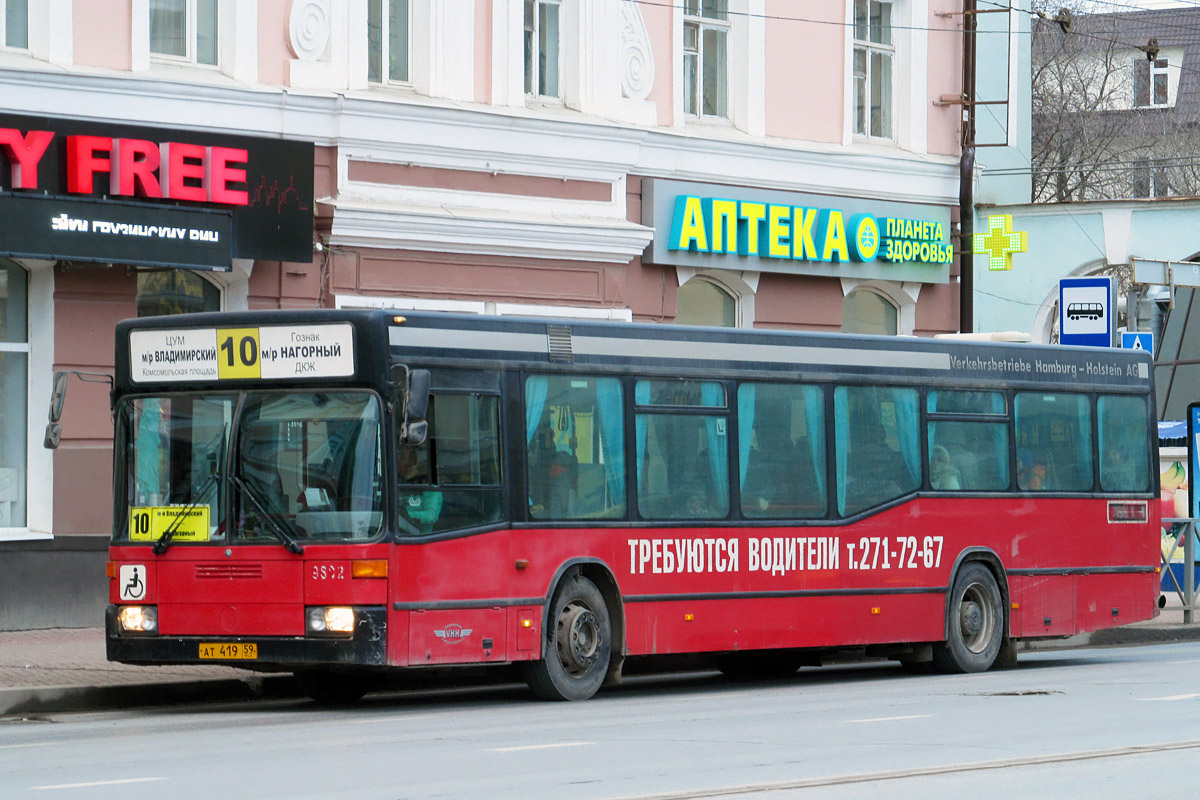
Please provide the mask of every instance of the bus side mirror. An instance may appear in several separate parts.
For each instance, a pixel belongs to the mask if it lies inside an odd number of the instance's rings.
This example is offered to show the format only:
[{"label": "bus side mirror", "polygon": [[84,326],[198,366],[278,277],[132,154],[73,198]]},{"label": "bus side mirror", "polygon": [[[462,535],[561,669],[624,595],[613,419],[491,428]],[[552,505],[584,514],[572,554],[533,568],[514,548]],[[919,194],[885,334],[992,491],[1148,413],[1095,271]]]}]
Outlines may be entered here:
[{"label": "bus side mirror", "polygon": [[406,421],[424,421],[427,414],[430,391],[430,372],[426,369],[415,369],[410,371],[408,383],[406,390],[405,401]]},{"label": "bus side mirror", "polygon": [[405,443],[411,446],[419,446],[425,443],[428,435],[428,425],[426,419],[430,394],[430,372],[426,369],[409,370],[404,397],[404,406],[403,435]]},{"label": "bus side mirror", "polygon": [[52,394],[49,409],[49,423],[46,429],[43,444],[46,449],[56,449],[60,443],[61,435],[61,427],[59,423],[65,402],[68,376],[66,372],[56,372],[53,377]]}]

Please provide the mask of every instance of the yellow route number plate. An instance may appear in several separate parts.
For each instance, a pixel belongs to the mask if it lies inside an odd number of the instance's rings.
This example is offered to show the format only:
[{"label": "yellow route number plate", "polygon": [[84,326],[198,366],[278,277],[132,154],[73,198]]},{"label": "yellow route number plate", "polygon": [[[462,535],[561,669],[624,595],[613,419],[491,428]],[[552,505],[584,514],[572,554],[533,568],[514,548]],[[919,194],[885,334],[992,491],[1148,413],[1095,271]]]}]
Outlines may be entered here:
[{"label": "yellow route number plate", "polygon": [[199,659],[238,660],[252,660],[258,658],[257,644],[253,643],[199,643]]}]

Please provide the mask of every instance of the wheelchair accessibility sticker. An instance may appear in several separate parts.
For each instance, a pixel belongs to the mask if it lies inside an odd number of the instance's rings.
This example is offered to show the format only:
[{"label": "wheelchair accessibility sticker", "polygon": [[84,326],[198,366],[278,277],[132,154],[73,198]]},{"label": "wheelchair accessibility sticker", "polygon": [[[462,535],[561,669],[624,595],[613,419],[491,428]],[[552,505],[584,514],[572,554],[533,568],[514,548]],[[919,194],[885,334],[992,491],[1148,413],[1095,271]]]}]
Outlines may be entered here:
[{"label": "wheelchair accessibility sticker", "polygon": [[121,600],[134,601],[140,600],[145,597],[147,588],[146,583],[146,569],[144,565],[121,565],[119,571],[119,595]]}]

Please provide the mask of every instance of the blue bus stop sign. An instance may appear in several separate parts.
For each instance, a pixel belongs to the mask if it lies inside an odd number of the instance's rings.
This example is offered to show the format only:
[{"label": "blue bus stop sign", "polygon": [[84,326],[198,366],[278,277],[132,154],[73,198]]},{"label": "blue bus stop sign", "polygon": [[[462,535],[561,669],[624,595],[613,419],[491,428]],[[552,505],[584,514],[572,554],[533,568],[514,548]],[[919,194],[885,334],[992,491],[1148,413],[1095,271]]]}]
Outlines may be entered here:
[{"label": "blue bus stop sign", "polygon": [[1108,347],[1113,345],[1115,326],[1112,279],[1107,277],[1060,278],[1059,319],[1059,338],[1060,344]]}]

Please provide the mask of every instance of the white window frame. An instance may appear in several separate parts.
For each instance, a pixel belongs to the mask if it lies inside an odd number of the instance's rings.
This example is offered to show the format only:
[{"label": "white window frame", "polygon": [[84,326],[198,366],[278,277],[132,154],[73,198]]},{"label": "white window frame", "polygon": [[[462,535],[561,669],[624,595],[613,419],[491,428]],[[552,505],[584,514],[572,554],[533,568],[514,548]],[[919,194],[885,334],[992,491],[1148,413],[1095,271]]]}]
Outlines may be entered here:
[{"label": "white window frame", "polygon": [[52,538],[53,512],[53,451],[40,447],[45,428],[45,417],[37,411],[44,408],[51,391],[54,358],[54,286],[53,273],[54,261],[11,259],[25,269],[27,281],[27,329],[25,343],[4,343],[0,348],[10,352],[25,352],[27,356],[26,443],[24,486],[26,513],[25,525],[0,528],[0,542]]},{"label": "white window frame", "polygon": [[[565,4],[558,0],[525,0],[522,6],[522,45],[525,91],[527,97],[540,101],[562,102],[564,95],[564,40]],[[557,92],[553,94],[542,94],[539,90],[542,76],[540,68],[541,58],[541,9],[546,6],[553,6],[557,8],[558,22],[558,34],[556,67],[557,79]],[[525,59],[524,36],[533,36],[533,49],[528,51],[536,54],[532,64]],[[532,22],[524,18],[524,9],[532,4]],[[532,29],[528,27],[532,23]]]},{"label": "white window frame", "polygon": [[197,62],[197,17],[199,0],[185,0],[185,56],[160,53],[153,51],[152,35],[149,31],[150,24],[149,15],[151,10],[147,1],[147,37],[150,59],[155,62],[178,64],[204,69],[219,70],[221,66],[221,21],[222,13],[220,0],[212,0],[216,17],[216,63],[212,64]]},{"label": "white window frame", "polygon": [[32,29],[33,25],[29,15],[35,10],[29,8],[29,0],[27,0],[26,9],[26,45],[22,47],[11,46],[7,45],[8,20],[7,7],[7,3],[0,7],[3,11],[0,15],[0,49],[7,52],[26,53],[31,51]]},{"label": "white window frame", "polygon": [[916,282],[899,283],[892,281],[873,279],[861,279],[841,278],[840,282],[844,298],[856,290],[868,291],[877,295],[896,308],[897,314],[897,336],[915,336],[916,322],[916,309],[920,294],[924,284]]},{"label": "white window frame", "polygon": [[[1171,106],[1171,89],[1169,59],[1165,56],[1151,61],[1141,58],[1135,59],[1133,70],[1133,82],[1131,95],[1133,108],[1165,108]],[[1137,94],[1138,78],[1142,64],[1146,64],[1147,73],[1148,103],[1140,105],[1137,101]],[[1160,78],[1164,89],[1165,100],[1161,103],[1155,102],[1155,84]]]},{"label": "white window frame", "polygon": [[[898,112],[900,108],[897,75],[900,64],[896,33],[898,4],[890,0],[854,0],[850,5],[850,34],[852,45],[850,50],[849,115],[850,128],[853,138],[858,141],[881,143],[895,143],[898,139]],[[870,131],[872,101],[871,88],[871,63],[873,54],[885,56],[890,60],[889,115],[889,129],[886,135],[876,135]],[[870,42],[870,8],[873,1],[889,7],[889,43]],[[863,120],[864,132],[859,132],[858,105],[857,101],[859,76],[855,67],[856,55],[861,51],[865,54],[866,72],[863,78],[865,99],[865,116]],[[867,39],[859,39],[855,18],[859,2],[867,3]]]},{"label": "white window frame", "polygon": [[[368,31],[367,73],[369,85],[391,85],[412,86],[414,61],[413,54],[413,0],[404,0],[408,21],[408,39],[406,73],[404,78],[393,78],[390,73],[390,35],[391,5],[398,0],[369,0],[367,17]],[[380,77],[378,80],[370,78],[371,64],[374,53],[370,51],[369,23],[370,17],[370,7],[377,5],[380,9],[381,28],[380,35]]]},{"label": "white window frame", "polygon": [[678,287],[690,281],[698,279],[714,284],[732,297],[736,305],[735,328],[753,328],[755,320],[755,300],[761,273],[749,270],[741,271],[707,268],[699,268],[676,266],[676,278]]},{"label": "white window frame", "polygon": [[[680,86],[683,115],[690,120],[720,120],[731,121],[730,75],[732,32],[733,27],[730,20],[730,2],[726,0],[723,18],[703,16],[702,0],[684,0],[682,15],[682,36],[680,45],[681,61]],[[725,113],[709,114],[704,113],[704,33],[709,30],[720,31],[724,36],[724,51],[723,80],[720,87],[723,96],[718,98]],[[696,73],[695,96],[689,99],[686,94],[687,63],[689,56],[694,56],[696,61]],[[687,46],[687,32],[690,27],[696,29],[696,50],[689,50]],[[695,102],[696,113],[688,111],[688,99]],[[699,13],[690,13],[689,6],[699,9]]]}]

